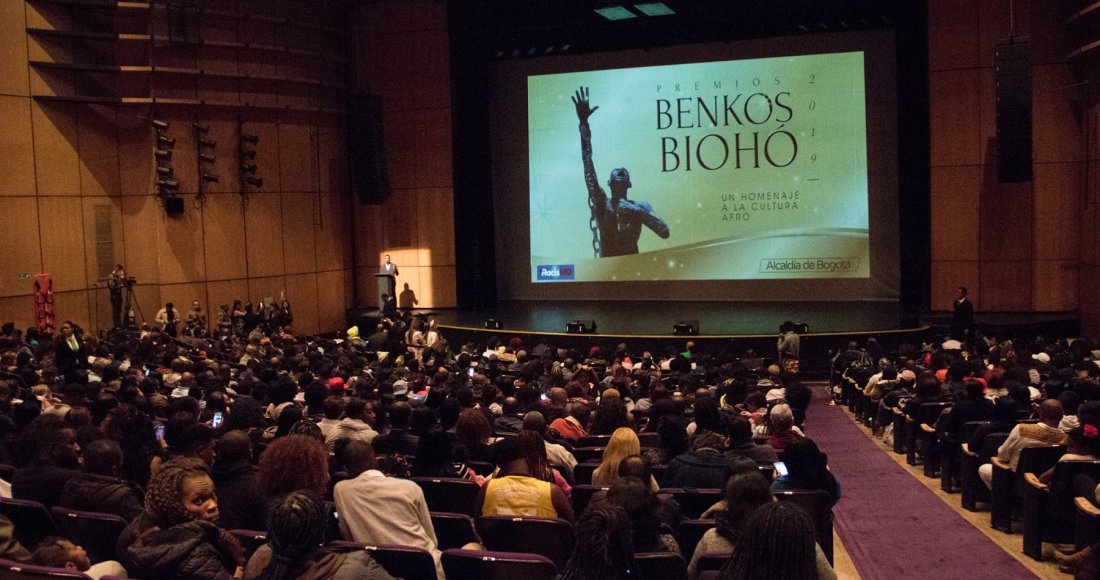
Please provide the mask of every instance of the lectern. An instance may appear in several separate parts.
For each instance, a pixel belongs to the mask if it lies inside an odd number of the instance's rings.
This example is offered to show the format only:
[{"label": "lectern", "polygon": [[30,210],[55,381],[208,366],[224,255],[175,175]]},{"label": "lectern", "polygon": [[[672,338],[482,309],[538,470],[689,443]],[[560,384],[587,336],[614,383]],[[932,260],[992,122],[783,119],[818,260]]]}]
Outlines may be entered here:
[{"label": "lectern", "polygon": [[395,296],[395,292],[396,286],[395,277],[390,274],[381,273],[376,274],[379,302],[379,311],[384,307],[382,296],[383,294],[387,294],[390,296]]}]

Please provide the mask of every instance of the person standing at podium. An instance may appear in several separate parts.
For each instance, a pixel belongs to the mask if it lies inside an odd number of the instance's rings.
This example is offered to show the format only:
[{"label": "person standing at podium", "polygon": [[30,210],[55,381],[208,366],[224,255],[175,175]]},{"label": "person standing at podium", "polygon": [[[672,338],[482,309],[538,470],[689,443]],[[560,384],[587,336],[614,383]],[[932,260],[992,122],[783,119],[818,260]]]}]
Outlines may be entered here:
[{"label": "person standing at podium", "polygon": [[387,254],[384,257],[384,263],[380,267],[379,274],[387,274],[395,277],[399,275],[398,269],[396,265],[391,260],[391,256]]}]

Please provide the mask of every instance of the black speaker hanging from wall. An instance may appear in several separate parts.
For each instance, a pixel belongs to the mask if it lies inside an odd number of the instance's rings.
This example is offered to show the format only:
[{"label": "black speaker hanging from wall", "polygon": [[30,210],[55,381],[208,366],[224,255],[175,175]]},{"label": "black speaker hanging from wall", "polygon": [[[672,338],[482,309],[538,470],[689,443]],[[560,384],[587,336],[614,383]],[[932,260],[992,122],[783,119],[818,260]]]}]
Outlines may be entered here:
[{"label": "black speaker hanging from wall", "polygon": [[1026,182],[1032,180],[1032,99],[1030,65],[1030,45],[1028,41],[1013,38],[997,44],[995,51],[996,119],[997,131],[997,173],[999,182]]},{"label": "black speaker hanging from wall", "polygon": [[375,94],[357,92],[351,96],[348,111],[348,143],[351,171],[352,187],[360,204],[381,204],[388,198],[391,191],[387,173],[384,141],[382,96]]}]

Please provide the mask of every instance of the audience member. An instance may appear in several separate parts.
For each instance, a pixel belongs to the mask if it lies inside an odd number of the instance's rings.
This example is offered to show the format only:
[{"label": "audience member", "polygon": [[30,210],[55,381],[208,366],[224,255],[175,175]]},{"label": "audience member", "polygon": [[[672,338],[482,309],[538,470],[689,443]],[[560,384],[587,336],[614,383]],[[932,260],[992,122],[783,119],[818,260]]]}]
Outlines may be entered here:
[{"label": "audience member", "polygon": [[114,514],[130,522],[143,510],[143,494],[140,488],[133,484],[119,478],[120,470],[123,458],[123,452],[117,442],[109,439],[99,439],[88,444],[83,453],[83,470],[73,475],[63,487],[59,500],[59,505],[76,510]]}]

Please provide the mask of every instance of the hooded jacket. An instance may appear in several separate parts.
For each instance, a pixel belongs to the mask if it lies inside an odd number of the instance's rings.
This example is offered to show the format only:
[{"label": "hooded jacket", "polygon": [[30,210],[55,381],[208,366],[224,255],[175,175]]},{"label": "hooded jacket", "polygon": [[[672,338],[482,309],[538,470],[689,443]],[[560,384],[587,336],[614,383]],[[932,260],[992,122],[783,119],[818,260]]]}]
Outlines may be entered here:
[{"label": "hooded jacket", "polygon": [[119,478],[78,471],[65,485],[60,496],[59,505],[70,509],[114,514],[130,522],[143,511],[143,492],[135,485]]}]

